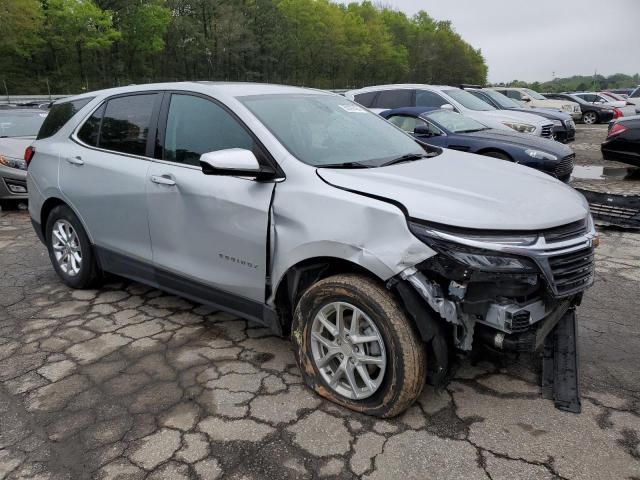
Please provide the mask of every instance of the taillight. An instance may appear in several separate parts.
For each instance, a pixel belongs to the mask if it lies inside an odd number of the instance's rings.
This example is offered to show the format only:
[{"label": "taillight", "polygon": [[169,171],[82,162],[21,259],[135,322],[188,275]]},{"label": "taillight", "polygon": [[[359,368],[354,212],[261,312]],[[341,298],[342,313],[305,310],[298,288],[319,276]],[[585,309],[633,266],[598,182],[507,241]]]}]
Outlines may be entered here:
[{"label": "taillight", "polygon": [[24,155],[24,159],[27,164],[27,168],[28,167],[35,153],[35,148],[32,146],[28,146],[25,151]]},{"label": "taillight", "polygon": [[622,133],[628,130],[628,128],[623,125],[619,123],[615,123],[609,131],[607,137],[608,138],[609,138]]},{"label": "taillight", "polygon": [[623,115],[622,111],[617,108],[614,107],[613,111],[614,113],[614,118],[619,118],[623,116]]}]

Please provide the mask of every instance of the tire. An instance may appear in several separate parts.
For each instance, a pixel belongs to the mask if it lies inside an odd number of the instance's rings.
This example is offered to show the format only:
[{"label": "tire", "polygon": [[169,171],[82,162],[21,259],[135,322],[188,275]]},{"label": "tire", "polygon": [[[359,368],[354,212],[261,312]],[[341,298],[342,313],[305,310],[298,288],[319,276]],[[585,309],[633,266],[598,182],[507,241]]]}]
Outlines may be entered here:
[{"label": "tire", "polygon": [[80,221],[70,208],[65,205],[60,205],[53,208],[46,221],[45,237],[50,259],[56,272],[67,286],[77,289],[82,289],[96,286],[101,276],[90,241]]},{"label": "tire", "polygon": [[590,125],[598,123],[598,116],[596,113],[592,111],[587,111],[589,112],[585,112],[582,116],[582,122],[585,124]]},{"label": "tire", "polygon": [[[352,410],[378,417],[393,417],[407,409],[421,393],[426,377],[426,350],[413,325],[394,296],[383,286],[364,276],[352,274],[344,274],[326,278],[309,287],[302,296],[295,310],[291,337],[295,347],[296,358],[306,384],[321,396]],[[342,310],[344,336],[336,335],[337,313],[338,308]],[[357,309],[358,328],[352,329],[352,320]],[[341,369],[341,373],[333,387],[330,379]],[[348,380],[347,371],[351,372],[353,383]],[[327,323],[333,327],[333,335],[327,327]],[[323,323],[320,319],[322,313],[327,322]],[[371,379],[370,383],[365,382],[365,375]],[[327,365],[320,361],[328,358]],[[375,341],[364,342],[375,337]],[[331,351],[326,345],[331,345]]]},{"label": "tire", "polygon": [[488,152],[483,152],[482,155],[507,161],[512,161],[511,157],[505,153],[497,151],[486,151]]}]

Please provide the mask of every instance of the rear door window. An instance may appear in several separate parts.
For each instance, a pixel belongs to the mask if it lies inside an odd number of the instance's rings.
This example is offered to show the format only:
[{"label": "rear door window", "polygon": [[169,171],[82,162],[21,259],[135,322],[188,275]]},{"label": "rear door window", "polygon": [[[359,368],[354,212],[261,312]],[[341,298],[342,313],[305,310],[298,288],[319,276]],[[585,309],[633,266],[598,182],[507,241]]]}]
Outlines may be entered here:
[{"label": "rear door window", "polygon": [[372,106],[374,102],[374,100],[378,92],[369,92],[360,94],[354,96],[354,100],[361,105],[368,108]]},{"label": "rear door window", "polygon": [[87,119],[78,132],[77,137],[87,145],[97,147],[99,136],[101,123],[105,108],[105,104],[103,104]]},{"label": "rear door window", "polygon": [[383,108],[388,109],[413,106],[414,98],[414,91],[410,89],[399,89],[397,90],[384,90],[379,93],[375,101],[375,108]]},{"label": "rear door window", "polygon": [[81,99],[54,104],[50,110],[38,133],[37,138],[38,140],[48,138],[56,134],[76,113],[92,100],[92,98],[83,98]]},{"label": "rear door window", "polygon": [[117,152],[145,157],[154,104],[159,94],[140,94],[118,97],[111,99],[107,102],[100,130],[98,147]]}]

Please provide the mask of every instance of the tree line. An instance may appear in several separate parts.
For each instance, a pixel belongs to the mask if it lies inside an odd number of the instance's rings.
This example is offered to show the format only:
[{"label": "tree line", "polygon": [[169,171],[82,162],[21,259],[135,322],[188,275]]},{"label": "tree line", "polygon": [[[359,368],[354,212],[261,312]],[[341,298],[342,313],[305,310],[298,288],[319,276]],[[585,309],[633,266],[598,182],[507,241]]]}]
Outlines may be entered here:
[{"label": "tree line", "polygon": [[640,85],[640,74],[629,75],[620,73],[607,76],[599,75],[585,76],[579,75],[563,78],[556,78],[550,81],[544,82],[533,82],[529,83],[521,81],[515,80],[506,84],[500,84],[505,86],[530,88],[535,91],[540,92],[558,93],[568,91],[598,91],[616,88],[634,88]]},{"label": "tree line", "polygon": [[323,88],[349,88],[382,83],[411,82],[440,84],[485,83],[488,71],[480,50],[465,42],[448,21],[437,21],[423,11],[411,17],[393,9],[376,6],[367,1],[345,5],[325,0],[0,0],[0,93],[23,94],[64,94],[134,83],[189,80],[251,81],[292,84]]}]

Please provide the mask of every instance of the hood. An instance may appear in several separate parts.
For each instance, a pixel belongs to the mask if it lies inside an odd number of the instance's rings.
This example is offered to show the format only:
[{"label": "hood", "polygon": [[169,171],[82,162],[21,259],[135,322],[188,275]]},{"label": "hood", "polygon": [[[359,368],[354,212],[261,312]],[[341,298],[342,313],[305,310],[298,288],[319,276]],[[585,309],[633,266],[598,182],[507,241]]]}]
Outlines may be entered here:
[{"label": "hood", "polygon": [[317,169],[318,175],[330,185],[364,194],[377,196],[401,203],[412,218],[463,228],[494,230],[540,230],[566,224],[583,219],[589,214],[589,208],[583,196],[558,180],[530,168],[491,158],[444,149],[442,154],[436,157],[379,168],[363,169]]},{"label": "hood", "polygon": [[570,155],[574,153],[572,149],[566,145],[553,140],[513,131],[497,129],[490,129],[482,131],[456,134],[456,135],[469,136],[475,138],[480,138],[489,141],[495,141],[506,142],[524,149],[530,149],[541,150],[556,155],[560,159]]},{"label": "hood", "polygon": [[547,108],[531,107],[529,108],[523,107],[519,108],[510,108],[509,111],[517,111],[537,115],[547,119],[564,121],[573,120],[570,114],[562,112],[560,110],[553,108]]},{"label": "hood", "polygon": [[522,123],[526,123],[538,126],[546,125],[551,123],[549,120],[534,114],[517,111],[507,110],[494,110],[490,111],[483,111],[482,114],[490,117],[500,122],[505,121],[509,121]]},{"label": "hood", "polygon": [[8,157],[18,158],[23,159],[25,151],[28,146],[32,144],[36,137],[16,137],[14,138],[0,138],[0,155],[4,155]]}]

